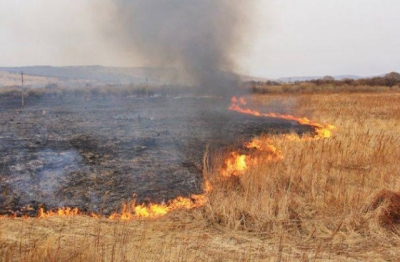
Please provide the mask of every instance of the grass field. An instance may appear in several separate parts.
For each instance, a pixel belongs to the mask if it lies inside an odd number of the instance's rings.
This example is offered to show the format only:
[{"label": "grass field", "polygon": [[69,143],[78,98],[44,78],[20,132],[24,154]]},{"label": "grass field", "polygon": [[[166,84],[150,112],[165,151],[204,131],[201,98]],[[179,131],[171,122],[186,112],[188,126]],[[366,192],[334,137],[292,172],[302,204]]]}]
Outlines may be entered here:
[{"label": "grass field", "polygon": [[79,216],[38,219],[30,218],[0,218],[0,261],[399,261],[400,251],[400,93],[396,92],[372,93],[307,94],[299,95],[280,94],[272,95],[256,95],[248,97],[248,101],[262,109],[278,104],[284,105],[290,102],[291,111],[319,122],[332,124],[338,127],[330,139],[287,139],[283,136],[261,137],[260,140],[276,146],[283,158],[275,161],[267,161],[270,151],[253,151],[249,157],[259,160],[239,176],[221,178],[219,169],[225,157],[223,152],[210,156],[204,176],[212,182],[213,189],[207,196],[208,200],[204,206],[197,209],[173,212],[164,217],[154,220],[138,220],[122,222]]}]

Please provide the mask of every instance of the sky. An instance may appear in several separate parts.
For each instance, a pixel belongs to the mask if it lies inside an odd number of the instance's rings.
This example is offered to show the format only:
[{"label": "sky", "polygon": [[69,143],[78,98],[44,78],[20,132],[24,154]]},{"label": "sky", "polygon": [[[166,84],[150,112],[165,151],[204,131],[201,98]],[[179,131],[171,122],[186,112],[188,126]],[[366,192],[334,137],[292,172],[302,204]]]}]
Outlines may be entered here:
[{"label": "sky", "polygon": [[[393,0],[255,0],[256,7],[251,15],[252,21],[249,31],[241,52],[236,59],[238,64],[237,73],[270,78],[293,76],[356,75],[367,76],[377,75],[394,71],[400,72],[400,6],[400,1]],[[110,17],[111,1],[86,0],[0,0],[0,66],[52,65],[57,66],[83,65],[126,66],[142,66],[133,53],[128,50],[118,47],[112,39],[112,33],[108,36],[100,29],[99,25],[112,31],[112,21]]]}]

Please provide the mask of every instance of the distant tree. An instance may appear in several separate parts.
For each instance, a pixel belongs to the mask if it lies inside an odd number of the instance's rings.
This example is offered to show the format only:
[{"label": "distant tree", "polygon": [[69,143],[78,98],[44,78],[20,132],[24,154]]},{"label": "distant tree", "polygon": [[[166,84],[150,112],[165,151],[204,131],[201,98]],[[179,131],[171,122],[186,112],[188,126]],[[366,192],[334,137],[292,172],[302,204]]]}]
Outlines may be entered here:
[{"label": "distant tree", "polygon": [[385,86],[393,87],[394,86],[400,84],[400,74],[396,72],[392,72],[387,74],[383,77],[383,81],[385,82]]},{"label": "distant tree", "polygon": [[334,77],[330,76],[324,76],[322,79],[325,81],[333,81],[336,79]]},{"label": "distant tree", "polygon": [[344,84],[349,85],[353,85],[357,83],[356,80],[349,78],[345,78],[338,82],[338,85],[342,85]]},{"label": "distant tree", "polygon": [[383,77],[387,79],[392,79],[398,81],[400,81],[400,73],[395,72],[391,72],[387,74]]}]

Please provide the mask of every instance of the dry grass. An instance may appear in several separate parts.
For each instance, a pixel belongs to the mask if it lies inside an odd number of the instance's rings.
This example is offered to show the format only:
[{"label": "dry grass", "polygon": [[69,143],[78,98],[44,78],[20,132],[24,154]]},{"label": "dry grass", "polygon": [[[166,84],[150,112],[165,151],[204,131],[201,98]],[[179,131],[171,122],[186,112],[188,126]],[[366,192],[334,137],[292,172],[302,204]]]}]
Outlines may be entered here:
[{"label": "dry grass", "polygon": [[0,219],[0,261],[261,261],[397,261],[400,256],[399,214],[400,170],[400,93],[279,95],[252,97],[252,103],[265,109],[290,100],[291,111],[318,121],[337,125],[337,131],[333,138],[320,140],[298,141],[287,141],[278,136],[269,138],[283,152],[284,160],[274,162],[261,161],[259,165],[249,169],[242,177],[225,180],[221,179],[216,169],[221,163],[221,154],[211,158],[211,167],[206,174],[213,183],[214,189],[209,196],[209,202],[201,209],[174,213],[158,220],[123,222],[115,222],[84,217],[37,219]]},{"label": "dry grass", "polygon": [[373,93],[386,92],[399,91],[399,85],[392,86],[392,87],[380,85],[372,85],[374,86],[363,84],[351,85],[343,84],[345,85],[331,84],[324,84],[318,85],[314,83],[308,82],[301,82],[299,83],[288,83],[276,85],[256,85],[250,86],[252,92],[258,94],[281,94],[285,93],[302,94],[329,93]]},{"label": "dry grass", "polygon": [[[216,178],[214,184],[217,189],[212,193],[205,217],[215,224],[221,224],[233,230],[240,229],[270,236],[282,235],[288,240],[287,245],[319,248],[321,252],[348,252],[349,257],[374,260],[400,257],[399,212],[398,194],[389,191],[379,192],[383,189],[400,192],[400,167],[399,163],[400,149],[400,94],[315,95],[304,95],[295,97],[296,101],[293,105],[301,115],[310,115],[314,118],[337,126],[337,133],[332,139],[301,141],[287,141],[278,136],[273,138],[271,142],[284,152],[284,160],[276,162],[265,162],[251,169],[234,183],[227,183]],[[286,100],[286,96],[255,97],[254,101],[265,108],[277,104],[276,99]],[[366,256],[366,251],[373,252]]]}]

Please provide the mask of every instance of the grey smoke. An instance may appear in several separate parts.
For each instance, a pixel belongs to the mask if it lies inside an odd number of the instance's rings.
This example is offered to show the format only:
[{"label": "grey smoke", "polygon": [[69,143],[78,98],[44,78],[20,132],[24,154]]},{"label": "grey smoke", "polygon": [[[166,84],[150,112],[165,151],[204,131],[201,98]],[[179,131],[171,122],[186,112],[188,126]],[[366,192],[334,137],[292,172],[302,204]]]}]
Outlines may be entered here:
[{"label": "grey smoke", "polygon": [[123,47],[132,49],[136,56],[140,57],[141,63],[149,66],[168,67],[176,68],[179,72],[179,82],[189,83],[200,87],[208,92],[224,93],[238,87],[239,79],[237,75],[233,74],[236,68],[237,57],[244,46],[244,38],[248,30],[249,19],[253,0],[122,0],[115,0],[115,17],[113,21],[113,27],[118,33],[116,37]]}]

